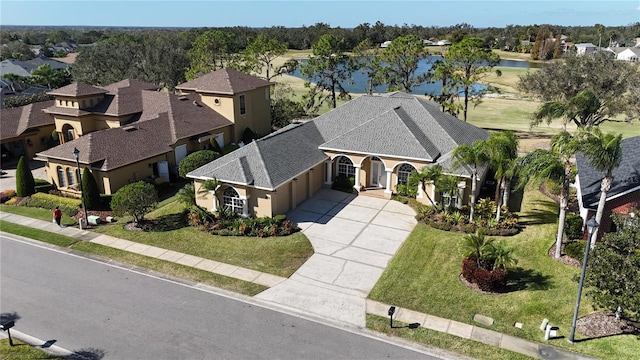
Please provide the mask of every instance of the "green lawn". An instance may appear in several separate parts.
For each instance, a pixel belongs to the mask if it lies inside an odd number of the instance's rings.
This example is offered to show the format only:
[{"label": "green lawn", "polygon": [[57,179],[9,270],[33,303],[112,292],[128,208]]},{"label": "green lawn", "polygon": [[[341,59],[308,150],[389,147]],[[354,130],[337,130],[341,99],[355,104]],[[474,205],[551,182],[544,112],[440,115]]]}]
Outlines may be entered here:
[{"label": "green lawn", "polygon": [[[52,211],[46,209],[22,206],[16,206],[10,205],[0,204],[0,211],[21,215],[36,219],[47,221],[52,221],[53,216]],[[78,224],[74,219],[63,215],[61,222],[62,226],[74,226]]]},{"label": "green lawn", "polygon": [[[459,277],[461,270],[462,257],[457,253],[456,246],[462,235],[434,229],[419,223],[396,255],[370,294],[371,299],[470,324],[474,314],[482,314],[495,318],[494,330],[535,341],[543,342],[543,334],[538,328],[543,318],[548,318],[554,326],[560,326],[560,336],[568,337],[578,283],[572,279],[579,274],[579,269],[558,263],[547,256],[547,251],[553,243],[556,229],[557,204],[536,190],[528,190],[525,194],[519,219],[526,229],[516,236],[503,238],[514,251],[514,256],[520,261],[512,274],[514,284],[510,292],[498,295],[485,295],[470,289],[460,282]],[[630,359],[640,350],[640,342],[632,335],[595,339],[571,344],[565,339],[549,341],[550,345],[609,359]],[[579,314],[584,315],[593,311],[589,299],[583,299]],[[522,322],[525,326],[520,330],[513,327],[514,322]],[[578,333],[576,339],[584,339]]]},{"label": "green lawn", "polygon": [[77,239],[0,220],[0,230],[10,233],[90,254],[151,270],[160,273],[191,281],[221,288],[246,295],[252,296],[265,290],[264,286],[220,275],[171,262],[140,255],[117,249]]},{"label": "green lawn", "polygon": [[260,238],[255,237],[215,236],[198,230],[187,225],[182,214],[184,206],[176,201],[167,201],[164,206],[149,214],[145,218],[158,221],[162,231],[134,232],[125,230],[123,224],[130,219],[124,218],[115,223],[98,226],[94,231],[116,237],[180,252],[285,277],[291,276],[313,253],[313,248],[307,237],[300,232],[288,236]]},{"label": "green lawn", "polygon": [[14,346],[10,346],[8,339],[0,339],[0,359],[5,360],[22,360],[51,359],[49,360],[58,359],[63,359],[62,357],[54,356],[34,347],[32,347],[18,340],[13,339]]}]

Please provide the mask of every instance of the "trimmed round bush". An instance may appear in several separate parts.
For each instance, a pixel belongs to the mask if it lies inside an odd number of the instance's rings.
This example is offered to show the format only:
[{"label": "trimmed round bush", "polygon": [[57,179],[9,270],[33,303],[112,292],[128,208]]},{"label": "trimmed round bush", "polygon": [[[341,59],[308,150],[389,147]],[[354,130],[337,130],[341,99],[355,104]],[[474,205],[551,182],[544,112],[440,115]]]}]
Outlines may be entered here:
[{"label": "trimmed round bush", "polygon": [[190,172],[220,157],[220,153],[210,150],[201,150],[188,155],[179,162],[178,170],[179,176],[186,179],[186,175]]},{"label": "trimmed round bush", "polygon": [[584,233],[583,230],[583,221],[581,217],[577,215],[573,214],[568,214],[566,215],[564,231],[567,237],[571,240],[577,239],[581,239]]},{"label": "trimmed round bush", "polygon": [[575,240],[577,241],[572,241],[565,245],[564,251],[566,255],[570,257],[579,261],[581,264],[583,259],[586,243],[586,241],[582,240]]}]

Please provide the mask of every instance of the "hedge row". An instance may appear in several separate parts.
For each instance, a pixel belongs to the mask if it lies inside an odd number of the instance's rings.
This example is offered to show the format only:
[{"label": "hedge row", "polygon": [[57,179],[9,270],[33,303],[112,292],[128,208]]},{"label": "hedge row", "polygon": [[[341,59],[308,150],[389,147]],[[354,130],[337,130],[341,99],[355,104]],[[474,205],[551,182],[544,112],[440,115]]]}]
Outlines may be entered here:
[{"label": "hedge row", "polygon": [[66,215],[71,217],[76,215],[81,204],[81,199],[70,198],[66,198],[50,194],[42,193],[37,193],[32,195],[30,199],[25,202],[25,206],[43,208],[53,210],[57,205],[61,211]]}]

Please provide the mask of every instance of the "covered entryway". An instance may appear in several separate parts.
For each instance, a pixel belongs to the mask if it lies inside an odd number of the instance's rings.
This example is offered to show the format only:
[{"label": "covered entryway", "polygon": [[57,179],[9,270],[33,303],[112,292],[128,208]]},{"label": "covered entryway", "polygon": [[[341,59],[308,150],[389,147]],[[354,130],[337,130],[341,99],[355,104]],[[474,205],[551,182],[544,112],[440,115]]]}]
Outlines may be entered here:
[{"label": "covered entryway", "polygon": [[380,277],[391,259],[411,232],[416,223],[415,214],[412,208],[397,201],[357,195],[334,190],[322,189],[295,209],[288,212],[287,217],[299,226],[312,244],[316,253],[287,280],[257,295],[258,298],[296,309],[302,312],[363,327],[365,326],[366,297]]},{"label": "covered entryway", "polygon": [[371,160],[371,167],[370,186],[380,188],[386,188],[386,184],[387,176],[384,163],[377,157],[373,157]]}]

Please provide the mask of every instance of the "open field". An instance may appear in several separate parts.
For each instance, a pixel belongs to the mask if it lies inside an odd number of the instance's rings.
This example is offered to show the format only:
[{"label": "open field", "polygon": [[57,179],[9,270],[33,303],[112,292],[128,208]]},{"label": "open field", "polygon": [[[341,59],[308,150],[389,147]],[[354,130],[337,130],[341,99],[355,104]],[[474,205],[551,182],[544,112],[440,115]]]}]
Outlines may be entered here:
[{"label": "open field", "polygon": [[[543,318],[548,318],[554,326],[559,326],[559,339],[549,341],[549,345],[608,359],[630,359],[640,350],[640,344],[634,335],[615,336],[597,339],[588,339],[578,333],[576,339],[585,340],[571,344],[565,340],[569,334],[578,283],[572,279],[579,274],[579,269],[555,261],[546,254],[554,242],[558,209],[557,204],[536,189],[526,189],[520,214],[520,222],[525,228],[519,235],[501,238],[514,252],[514,256],[519,262],[511,273],[512,285],[509,292],[497,295],[483,294],[470,289],[458,279],[461,272],[462,257],[455,248],[463,235],[434,229],[423,224],[418,224],[396,255],[368,297],[382,302],[470,324],[474,314],[482,314],[495,318],[495,325],[489,328],[497,331],[535,341],[542,341],[543,335],[538,327]],[[580,315],[585,315],[594,311],[590,299],[584,298],[580,308]],[[516,321],[525,324],[521,330],[512,326]]]}]

